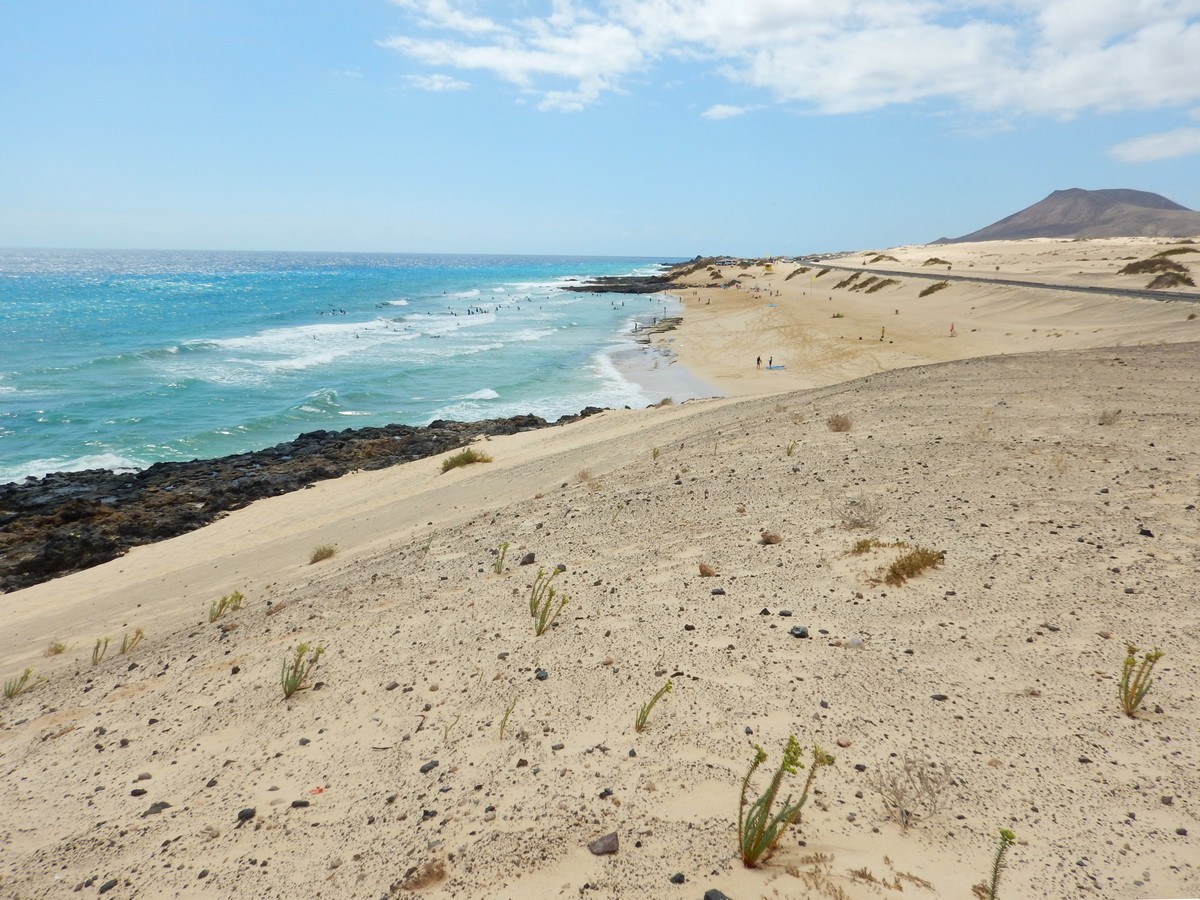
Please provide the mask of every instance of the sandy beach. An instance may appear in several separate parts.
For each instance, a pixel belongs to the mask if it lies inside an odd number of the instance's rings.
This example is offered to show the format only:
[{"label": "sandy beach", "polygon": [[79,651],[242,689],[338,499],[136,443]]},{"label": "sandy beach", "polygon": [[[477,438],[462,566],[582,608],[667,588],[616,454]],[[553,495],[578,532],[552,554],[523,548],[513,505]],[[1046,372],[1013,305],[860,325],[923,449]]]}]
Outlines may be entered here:
[{"label": "sandy beach", "polygon": [[[1163,238],[915,246],[849,254],[826,264],[913,271],[870,294],[845,271],[803,262],[732,264],[681,283],[682,324],[652,337],[651,353],[668,375],[647,389],[693,393],[700,399],[602,413],[572,424],[477,443],[492,461],[442,472],[442,457],[332,480],[242,509],[199,531],[133,551],[114,562],[4,596],[0,678],[32,670],[28,689],[0,702],[0,896],[614,898],[913,898],[967,897],[988,876],[1002,828],[1014,832],[999,897],[1200,897],[1200,305],[1192,288],[1167,301],[955,281],[923,297],[933,271],[1137,290],[1149,279],[1115,274],[1125,262],[1183,245]],[[816,772],[809,801],[768,860],[746,869],[738,855],[739,793],[758,744],[768,756],[749,784],[752,799],[764,790],[790,735],[837,758]],[[1117,692],[1127,643],[1164,652],[1136,716],[1123,714]],[[535,636],[529,598],[539,575],[563,567],[552,584],[567,601],[553,626]],[[325,648],[303,689],[284,699],[280,669],[301,643]],[[887,583],[887,566],[916,547],[941,558],[903,583]],[[213,603],[237,590],[243,606],[209,622]],[[634,717],[669,678],[672,685],[637,731]],[[782,794],[801,792],[808,769],[786,777]],[[908,777],[914,785],[898,807],[886,801]],[[334,557],[310,565],[312,550],[334,544]],[[615,853],[588,847],[615,834]]]}]

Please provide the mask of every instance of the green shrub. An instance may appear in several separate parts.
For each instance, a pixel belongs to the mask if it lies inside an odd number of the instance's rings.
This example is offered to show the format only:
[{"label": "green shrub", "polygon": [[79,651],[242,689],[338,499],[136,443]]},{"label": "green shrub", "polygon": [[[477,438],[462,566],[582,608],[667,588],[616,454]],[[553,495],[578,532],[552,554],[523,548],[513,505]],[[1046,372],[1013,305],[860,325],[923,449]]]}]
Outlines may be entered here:
[{"label": "green shrub", "polygon": [[1151,675],[1155,665],[1164,654],[1157,649],[1143,654],[1141,661],[1137,660],[1136,655],[1140,650],[1130,642],[1127,646],[1127,654],[1123,664],[1121,678],[1119,684],[1119,697],[1122,709],[1126,716],[1132,718],[1136,716],[1136,712],[1153,683]]},{"label": "green shrub", "polygon": [[553,603],[558,595],[551,583],[561,570],[555,569],[548,577],[543,569],[539,568],[531,592],[529,603],[531,616],[534,620],[535,636],[540,636],[551,626],[568,601],[567,595],[562,595],[556,608]]},{"label": "green shrub", "polygon": [[98,638],[92,653],[92,664],[97,665],[102,661],[106,654],[110,641],[108,637]]},{"label": "green shrub", "polygon": [[325,651],[324,647],[311,648],[307,643],[301,643],[294,650],[291,656],[285,659],[282,667],[281,680],[285,700],[289,698],[298,691],[308,687],[307,679]]},{"label": "green shrub", "polygon": [[794,804],[789,793],[776,813],[771,813],[785,774],[796,774],[804,765],[801,759],[802,750],[794,736],[789,736],[781,762],[767,788],[747,810],[747,792],[755,771],[768,757],[759,745],[755,745],[756,754],[742,784],[738,820],[739,849],[744,866],[752,868],[769,858],[788,826],[797,820],[808,798],[817,769],[834,764],[834,757],[826,753],[816,744],[813,748],[813,760],[801,796]]},{"label": "green shrub", "polygon": [[1016,841],[1015,834],[1011,830],[1001,828],[1000,833],[1000,839],[993,860],[989,883],[985,884],[981,883],[974,886],[971,890],[979,900],[997,900],[1000,877],[1005,865],[1005,857],[1008,850]]},{"label": "green shrub", "polygon": [[666,683],[655,693],[648,703],[644,704],[641,708],[635,719],[635,730],[640,733],[644,730],[650,713],[656,704],[665,694],[670,692],[672,688],[672,680],[668,679]]},{"label": "green shrub", "polygon": [[485,463],[493,461],[491,456],[469,447],[443,460],[441,470],[443,474],[456,468],[476,463]]},{"label": "green shrub", "polygon": [[509,542],[505,541],[500,543],[495,553],[495,558],[493,562],[493,571],[497,574],[502,574],[504,570],[505,555],[510,546]]},{"label": "green shrub", "polygon": [[123,636],[120,652],[123,656],[136,648],[144,638],[144,632],[142,628],[137,628],[131,636],[127,633]]},{"label": "green shrub", "polygon": [[235,612],[240,610],[245,596],[239,591],[235,591],[229,595],[224,596],[218,601],[213,601],[210,606],[209,617],[208,621],[211,623],[215,622],[224,616],[227,612]]}]

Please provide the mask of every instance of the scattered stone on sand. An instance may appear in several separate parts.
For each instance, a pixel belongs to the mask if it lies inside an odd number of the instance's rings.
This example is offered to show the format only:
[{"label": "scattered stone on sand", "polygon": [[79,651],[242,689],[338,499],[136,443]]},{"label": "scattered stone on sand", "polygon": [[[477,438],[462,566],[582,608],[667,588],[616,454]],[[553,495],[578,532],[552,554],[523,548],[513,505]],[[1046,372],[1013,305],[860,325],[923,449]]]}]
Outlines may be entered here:
[{"label": "scattered stone on sand", "polygon": [[618,850],[618,837],[616,832],[611,832],[592,841],[588,844],[588,848],[591,853],[598,856],[602,855],[615,854]]}]

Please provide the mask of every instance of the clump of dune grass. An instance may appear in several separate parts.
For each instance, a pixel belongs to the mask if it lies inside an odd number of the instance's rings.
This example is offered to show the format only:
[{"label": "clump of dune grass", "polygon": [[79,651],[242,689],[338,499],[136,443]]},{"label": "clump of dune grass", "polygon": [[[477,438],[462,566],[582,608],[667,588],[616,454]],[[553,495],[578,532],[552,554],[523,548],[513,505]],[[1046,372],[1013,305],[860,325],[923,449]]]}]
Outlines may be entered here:
[{"label": "clump of dune grass", "polygon": [[1157,661],[1163,656],[1163,652],[1157,649],[1144,653],[1139,663],[1137,658],[1138,648],[1129,642],[1119,684],[1119,697],[1124,714],[1131,718],[1135,718],[1137,710],[1153,683],[1151,674]]},{"label": "clump of dune grass", "polygon": [[881,253],[874,256],[869,260],[869,264],[875,264],[884,261],[899,262],[896,257],[886,254]]},{"label": "clump of dune grass", "polygon": [[492,461],[492,457],[481,451],[468,447],[443,460],[441,470],[443,474],[453,469],[476,463],[486,463]]},{"label": "clump of dune grass", "polygon": [[97,638],[96,644],[92,652],[92,664],[97,665],[105,658],[110,641],[110,637]]},{"label": "clump of dune grass", "polygon": [[1171,256],[1183,254],[1200,252],[1194,248],[1190,247],[1173,247],[1154,254],[1154,258],[1170,257]]},{"label": "clump of dune grass", "polygon": [[290,698],[296,692],[307,687],[308,678],[326,649],[322,647],[311,648],[307,643],[301,643],[293,651],[291,656],[284,661],[281,674],[281,682],[285,700]]},{"label": "clump of dune grass", "polygon": [[213,601],[210,606],[209,617],[209,624],[215,622],[230,612],[235,612],[240,610],[245,596],[239,591],[235,591],[228,595],[224,596],[218,601]]},{"label": "clump of dune grass", "polygon": [[834,285],[834,289],[839,289],[851,286],[860,278],[863,273],[861,272],[854,272],[854,273],[841,280]]},{"label": "clump of dune grass", "polygon": [[32,668],[26,668],[22,674],[11,679],[6,680],[4,684],[3,692],[5,699],[12,699],[31,688],[29,681],[32,674]]},{"label": "clump of dune grass", "polygon": [[889,278],[878,281],[867,288],[864,293],[871,294],[890,286],[899,284],[899,279]]},{"label": "clump of dune grass", "polygon": [[643,705],[635,718],[635,730],[640,733],[644,730],[650,713],[658,701],[667,693],[671,691],[673,684],[671,679],[668,679],[664,685],[657,691],[647,703]]},{"label": "clump of dune grass", "polygon": [[1116,424],[1119,420],[1122,414],[1122,410],[1118,409],[1110,409],[1106,408],[1101,411],[1098,417],[1098,424],[1105,426],[1110,426]]},{"label": "clump of dune grass", "polygon": [[949,286],[949,282],[945,281],[942,281],[931,284],[919,292],[919,297],[925,297],[944,289]]},{"label": "clump of dune grass", "polygon": [[949,261],[936,257],[931,257],[922,263],[923,266],[940,265],[950,265]]},{"label": "clump of dune grass", "polygon": [[67,645],[63,642],[58,640],[53,640],[48,646],[44,652],[44,655],[48,657],[62,654],[67,649]]},{"label": "clump of dune grass", "polygon": [[122,641],[120,649],[120,654],[124,655],[134,650],[141,642],[145,636],[143,628],[138,628],[131,634],[127,633],[123,635]]},{"label": "clump of dune grass", "polygon": [[323,544],[314,548],[310,553],[309,562],[310,565],[332,558],[338,551],[337,546],[332,544]]},{"label": "clump of dune grass", "polygon": [[869,529],[875,527],[883,511],[881,503],[875,498],[867,495],[860,495],[852,497],[846,497],[833,501],[833,514],[841,521],[842,526],[848,529]]},{"label": "clump of dune grass", "polygon": [[849,432],[853,426],[850,418],[843,414],[835,414],[828,417],[826,424],[830,431],[835,432]]},{"label": "clump of dune grass", "polygon": [[899,586],[930,568],[938,566],[944,560],[944,553],[930,549],[918,546],[896,559],[888,566],[884,575],[884,581],[890,586]]},{"label": "clump of dune grass", "polygon": [[1186,267],[1179,263],[1166,257],[1158,256],[1129,263],[1119,270],[1118,274],[1127,275],[1153,274],[1164,272],[1172,272],[1187,273]]}]

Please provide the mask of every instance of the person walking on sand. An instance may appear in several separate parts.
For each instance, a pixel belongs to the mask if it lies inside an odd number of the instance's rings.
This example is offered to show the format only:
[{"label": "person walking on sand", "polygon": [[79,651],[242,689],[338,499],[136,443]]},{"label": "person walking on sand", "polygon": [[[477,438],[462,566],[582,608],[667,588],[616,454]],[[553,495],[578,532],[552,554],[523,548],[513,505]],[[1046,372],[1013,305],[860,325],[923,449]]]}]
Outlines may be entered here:
[{"label": "person walking on sand", "polygon": [[768,363],[768,367],[769,369],[773,368],[773,356],[769,358]]},{"label": "person walking on sand", "polygon": [[756,368],[761,369],[762,363],[761,356],[758,356],[756,360]]}]

